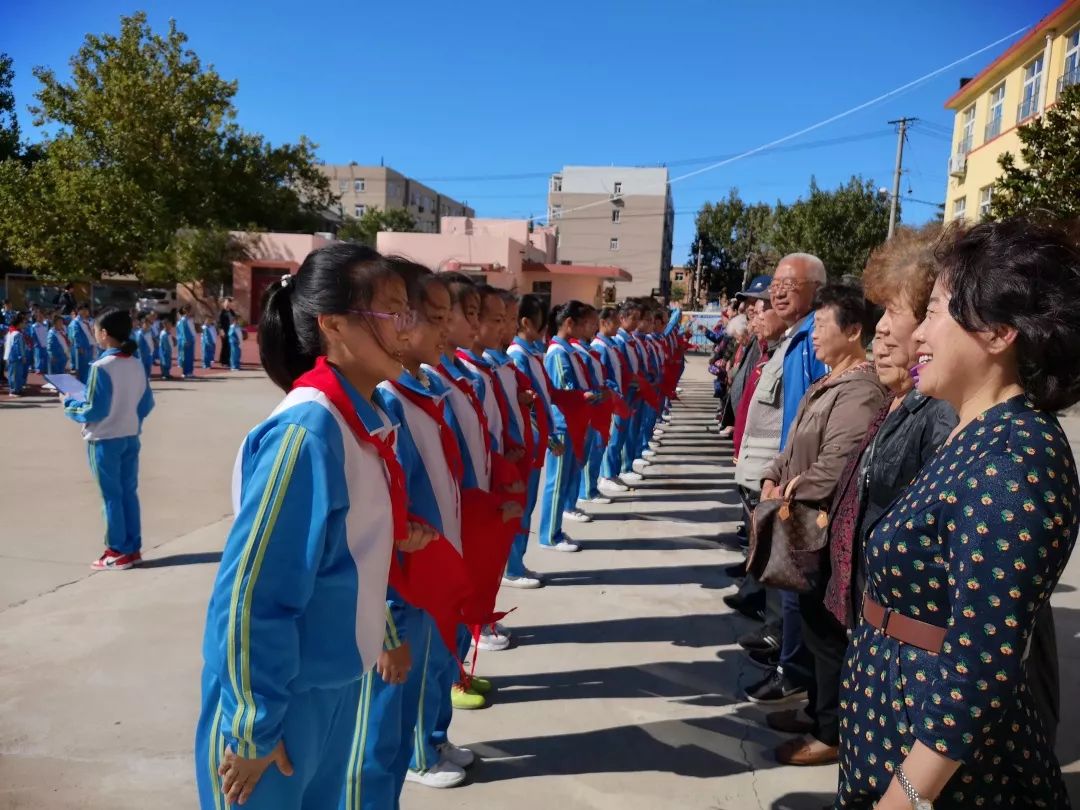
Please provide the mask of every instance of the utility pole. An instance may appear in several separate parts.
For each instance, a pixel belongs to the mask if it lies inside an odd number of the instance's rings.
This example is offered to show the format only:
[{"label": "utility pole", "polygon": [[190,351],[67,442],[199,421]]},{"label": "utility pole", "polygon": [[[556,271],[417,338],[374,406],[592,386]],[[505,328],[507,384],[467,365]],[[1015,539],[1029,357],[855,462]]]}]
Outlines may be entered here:
[{"label": "utility pole", "polygon": [[890,212],[887,238],[891,238],[894,232],[897,214],[902,171],[903,149],[908,125],[919,119],[912,117],[904,117],[897,120],[890,121],[887,123],[898,126],[898,139],[893,184],[890,202]]},{"label": "utility pole", "polygon": [[691,306],[696,310],[700,309],[698,302],[698,298],[700,293],[702,262],[701,237],[700,232],[698,236],[696,266],[691,285]]}]

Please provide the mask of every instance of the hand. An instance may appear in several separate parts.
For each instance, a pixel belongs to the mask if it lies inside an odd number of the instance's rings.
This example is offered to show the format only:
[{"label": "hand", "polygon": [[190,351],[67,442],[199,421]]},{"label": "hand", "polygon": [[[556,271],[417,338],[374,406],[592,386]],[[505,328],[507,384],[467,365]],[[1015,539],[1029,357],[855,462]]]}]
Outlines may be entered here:
[{"label": "hand", "polygon": [[548,444],[550,450],[553,456],[560,457],[565,453],[565,445],[560,441],[550,437]]},{"label": "hand", "polygon": [[779,495],[776,483],[770,480],[763,481],[761,496],[760,501],[779,499]]},{"label": "hand", "polygon": [[590,391],[586,391],[584,395],[584,399],[588,402],[593,402],[599,399],[599,397],[597,393]]},{"label": "hand", "polygon": [[427,524],[415,521],[409,521],[408,526],[408,534],[406,538],[398,543],[398,549],[409,554],[423,549],[438,536],[433,528]]},{"label": "hand", "polygon": [[293,767],[288,757],[283,741],[279,741],[270,754],[259,759],[247,759],[240,757],[230,748],[226,748],[218,773],[222,778],[222,790],[227,805],[244,805],[264,773],[271,764],[277,765],[279,771],[283,776],[290,777],[294,772]]},{"label": "hand", "polygon": [[523,405],[527,406],[531,406],[537,397],[533,391],[526,389],[522,389],[518,391],[518,402]]},{"label": "hand", "polygon": [[520,461],[525,455],[525,449],[522,447],[515,447],[506,454],[506,458],[511,462],[516,463]]},{"label": "hand", "polygon": [[401,646],[393,650],[385,650],[380,654],[375,667],[376,671],[382,678],[384,682],[391,684],[402,684],[406,681],[411,665],[411,655],[408,642],[404,642]]},{"label": "hand", "polygon": [[519,494],[525,492],[525,484],[519,479],[512,484],[503,488],[505,492],[512,494]]},{"label": "hand", "polygon": [[508,501],[503,503],[501,509],[503,522],[505,523],[516,519],[520,519],[523,515],[523,509],[519,502],[513,501]]},{"label": "hand", "polygon": [[62,405],[66,405],[66,401],[67,395],[62,392],[57,392],[58,398]]}]

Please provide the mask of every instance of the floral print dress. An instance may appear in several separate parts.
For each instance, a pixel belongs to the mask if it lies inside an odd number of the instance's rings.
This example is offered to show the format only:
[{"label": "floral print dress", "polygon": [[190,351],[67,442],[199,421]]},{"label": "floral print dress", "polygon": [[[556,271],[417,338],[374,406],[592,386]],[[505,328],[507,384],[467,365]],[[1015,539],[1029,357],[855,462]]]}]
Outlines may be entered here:
[{"label": "floral print dress", "polygon": [[1077,476],[1071,448],[1057,420],[1018,396],[987,411],[941,448],[875,526],[863,550],[868,592],[878,603],[910,617],[948,629],[940,655],[900,643],[861,620],[848,651],[841,687],[840,781],[836,808],[870,808],[879,800],[916,740],[962,764],[933,805],[936,809],[1021,806],[1059,809],[1070,807],[1059,768],[1026,685],[1026,652],[1037,612],[1049,598],[1068,561],[1078,531]]}]

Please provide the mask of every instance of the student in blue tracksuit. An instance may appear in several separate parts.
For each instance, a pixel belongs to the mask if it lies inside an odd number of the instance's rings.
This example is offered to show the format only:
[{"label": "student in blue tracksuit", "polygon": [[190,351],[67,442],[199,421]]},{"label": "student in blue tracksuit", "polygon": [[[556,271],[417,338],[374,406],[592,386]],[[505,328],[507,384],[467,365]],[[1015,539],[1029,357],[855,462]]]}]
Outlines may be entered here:
[{"label": "student in blue tracksuit", "polygon": [[[550,452],[546,463],[539,532],[539,544],[542,548],[568,552],[580,551],[580,546],[566,539],[562,526],[564,515],[575,509],[582,465],[570,448],[565,418],[555,406],[553,434],[568,450],[559,457]],[[589,306],[579,301],[571,301],[555,309],[551,319],[552,327],[555,333],[545,355],[544,365],[554,388],[589,392],[589,385],[584,369],[578,362],[569,340],[574,336],[577,323],[588,316]],[[586,393],[586,400],[592,399],[593,395]]]},{"label": "student in blue tracksuit", "polygon": [[141,562],[141,515],[137,491],[141,425],[153,407],[154,401],[141,364],[133,355],[137,348],[130,338],[132,327],[130,315],[123,310],[111,309],[100,314],[95,324],[96,339],[103,352],[100,358],[91,365],[84,398],[75,398],[61,394],[65,415],[83,425],[83,437],[86,442],[91,471],[101,491],[106,525],[104,553],[91,565],[96,570],[125,570]]},{"label": "student in blue tracksuit", "polygon": [[[529,380],[536,398],[533,405],[534,413],[541,409],[549,431],[554,427],[555,419],[544,364],[544,351],[540,341],[547,325],[548,312],[540,296],[529,294],[522,297],[518,308],[517,329],[506,352],[515,365]],[[540,467],[534,465],[527,482],[526,505],[521,523],[521,531],[516,536],[509,556],[503,584],[510,587],[529,589],[538,588],[543,585],[542,577],[526,567],[524,562],[532,520],[538,497],[541,473]],[[560,457],[566,448],[554,435],[548,435],[546,448],[538,446],[541,438],[537,421],[535,418],[532,425],[535,449],[540,459],[549,451],[553,457]]]},{"label": "student in blue tracksuit", "polygon": [[[641,428],[643,402],[637,381],[633,379],[628,388],[627,402],[632,414],[627,423],[626,437],[623,447],[619,478],[622,483],[632,485],[640,483],[644,477],[632,467],[637,457],[638,438]],[[638,302],[626,301],[620,306],[619,315],[620,326],[613,339],[621,351],[626,367],[631,375],[644,373],[644,358],[633,336],[640,323],[643,313],[643,308]]]},{"label": "student in blue tracksuit", "polygon": [[6,362],[6,373],[10,397],[22,397],[32,359],[32,349],[25,334],[26,316],[21,313],[16,313],[12,318],[5,336],[4,349],[4,358]]},{"label": "student in blue tracksuit", "polygon": [[[601,360],[593,354],[591,342],[599,327],[598,311],[590,306],[586,317],[581,320],[575,330],[575,336],[571,341],[588,379],[591,390],[600,398],[604,397],[608,389]],[[578,500],[596,504],[609,504],[612,500],[599,492],[598,485],[602,461],[606,446],[600,433],[596,428],[590,426],[587,436],[584,461],[581,474],[578,495]],[[579,520],[583,517],[591,521],[591,516],[575,507],[575,512]]]},{"label": "student in blue tracksuit", "polygon": [[83,304],[78,307],[77,315],[73,318],[68,326],[68,338],[71,348],[72,365],[74,374],[82,383],[87,383],[94,352],[93,341],[94,337],[89,324],[89,308],[87,304]]},{"label": "student in blue tracksuit", "polygon": [[137,322],[138,327],[135,331],[134,338],[138,348],[138,358],[143,366],[148,379],[151,377],[154,358],[153,342],[148,325],[150,320],[144,318]]},{"label": "student in blue tracksuit", "polygon": [[164,324],[160,315],[155,312],[150,312],[147,316],[147,321],[150,332],[149,336],[151,340],[154,358],[154,364],[158,365],[158,350],[160,341],[160,337],[163,330]]},{"label": "student in blue tracksuit", "polygon": [[404,347],[410,316],[404,285],[388,262],[368,247],[337,242],[309,254],[297,272],[269,288],[259,328],[264,369],[286,395],[273,414],[248,434],[239,453],[234,480],[234,517],[210,600],[203,647],[202,706],[196,734],[195,758],[200,808],[212,810],[239,803],[252,810],[333,810],[341,800],[355,735],[362,676],[374,666],[383,680],[404,684],[410,667],[409,647],[398,642],[387,623],[385,598],[390,554],[418,549],[435,537],[431,529],[408,521],[400,468],[392,452],[393,424],[377,404],[376,385],[401,369],[395,358]]},{"label": "student in blue tracksuit", "polygon": [[57,315],[53,317],[52,326],[49,330],[47,339],[48,353],[48,374],[61,374],[66,372],[70,366],[71,360],[70,346],[66,333],[66,326],[62,316]]},{"label": "student in blue tracksuit", "polygon": [[189,305],[185,305],[179,308],[179,316],[176,327],[177,363],[184,379],[190,379],[194,377],[195,348],[196,334],[191,317],[191,309]]},{"label": "student in blue tracksuit", "polygon": [[243,328],[240,323],[238,318],[234,316],[230,325],[227,336],[230,349],[229,355],[230,361],[230,369],[236,371],[241,369],[241,360],[243,333]]},{"label": "student in blue tracksuit", "polygon": [[[616,342],[619,324],[617,307],[604,307],[599,314],[599,328],[592,344],[593,350],[599,353],[607,382],[613,391],[629,402],[630,394],[629,366],[621,349]],[[600,469],[599,491],[608,495],[626,492],[629,488],[618,479],[622,471],[622,457],[629,430],[629,418],[614,414],[609,442],[603,453]]]},{"label": "student in blue tracksuit", "polygon": [[174,328],[170,317],[161,318],[162,325],[158,340],[157,353],[157,358],[163,381],[172,379],[171,372],[174,355]]},{"label": "student in blue tracksuit", "polygon": [[49,328],[45,314],[42,310],[36,310],[33,317],[33,322],[30,328],[33,345],[34,359],[33,368],[36,373],[46,373],[48,366],[48,336]]},{"label": "student in blue tracksuit", "polygon": [[210,369],[212,368],[217,347],[217,331],[214,319],[208,318],[203,322],[201,337],[202,365],[204,369]]}]

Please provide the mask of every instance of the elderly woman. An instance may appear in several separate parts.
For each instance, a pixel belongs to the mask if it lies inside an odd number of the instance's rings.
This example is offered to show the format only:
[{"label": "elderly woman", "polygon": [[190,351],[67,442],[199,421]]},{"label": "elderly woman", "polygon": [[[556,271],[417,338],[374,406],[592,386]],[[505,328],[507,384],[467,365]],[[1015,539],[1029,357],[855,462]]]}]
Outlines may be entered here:
[{"label": "elderly woman", "polygon": [[836,806],[905,810],[932,800],[937,810],[994,805],[1063,808],[1070,806],[1059,768],[1027,684],[1026,659],[1036,622],[1068,561],[1078,530],[1076,470],[1069,444],[1053,412],[1080,401],[1080,253],[1058,232],[1018,220],[956,229],[937,249],[938,274],[925,319],[914,334],[921,362],[916,367],[918,392],[948,402],[958,414],[958,425],[904,493],[889,506],[871,528],[863,556],[866,590],[841,686],[841,774]]},{"label": "elderly woman", "polygon": [[[815,354],[831,371],[811,387],[801,401],[784,450],[764,472],[762,501],[788,494],[796,500],[816,505],[830,503],[840,475],[885,400],[885,391],[866,355],[875,314],[859,289],[831,285],[820,292],[813,338]],[[839,740],[838,683],[847,639],[842,627],[838,626],[822,605],[826,578],[821,577],[811,592],[799,595],[802,639],[813,658],[813,670],[808,683],[809,712],[813,720],[810,736],[791,739],[776,750],[776,757],[782,764],[815,765],[836,761]],[[801,631],[785,618],[783,633]],[[781,665],[770,677],[776,679],[786,677]]]}]

